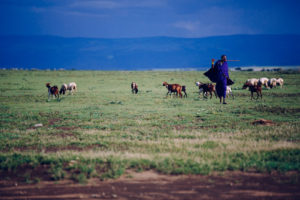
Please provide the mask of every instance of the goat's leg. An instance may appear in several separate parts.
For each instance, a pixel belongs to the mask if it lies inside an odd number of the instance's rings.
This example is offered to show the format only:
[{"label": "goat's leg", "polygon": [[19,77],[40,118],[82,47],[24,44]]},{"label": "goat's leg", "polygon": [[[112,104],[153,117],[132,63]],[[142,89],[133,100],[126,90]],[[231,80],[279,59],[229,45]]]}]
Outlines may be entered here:
[{"label": "goat's leg", "polygon": [[262,92],[260,90],[260,96],[262,100]]},{"label": "goat's leg", "polygon": [[182,94],[180,90],[179,93],[180,98],[182,98]]}]

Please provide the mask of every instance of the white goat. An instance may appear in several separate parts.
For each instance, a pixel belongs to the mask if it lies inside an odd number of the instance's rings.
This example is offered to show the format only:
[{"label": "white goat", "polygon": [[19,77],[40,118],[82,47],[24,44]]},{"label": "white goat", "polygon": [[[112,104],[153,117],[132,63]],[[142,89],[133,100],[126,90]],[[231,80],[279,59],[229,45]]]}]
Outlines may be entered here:
[{"label": "white goat", "polygon": [[229,94],[234,100],[234,98],[231,87],[227,86],[226,90],[226,94],[229,98]]},{"label": "white goat", "polygon": [[275,78],[271,78],[268,82],[268,86],[271,88],[276,87],[277,83],[277,79]]},{"label": "white goat", "polygon": [[268,83],[269,79],[265,77],[261,78],[260,77],[259,82],[260,84],[266,86],[264,87],[269,88]]},{"label": "white goat", "polygon": [[71,92],[69,93],[73,94],[73,92],[77,91],[77,86],[75,82],[71,82],[70,84],[69,82],[67,89]]},{"label": "white goat", "polygon": [[278,78],[276,81],[277,85],[281,87],[282,88],[284,81],[282,78]]},{"label": "white goat", "polygon": [[256,86],[258,84],[259,80],[255,78],[251,78],[253,79],[249,79],[245,82],[248,83],[253,86]]},{"label": "white goat", "polygon": [[[202,84],[204,83],[199,82],[195,82],[196,86],[198,86],[198,87]],[[199,88],[199,96],[203,90],[203,88]]]}]

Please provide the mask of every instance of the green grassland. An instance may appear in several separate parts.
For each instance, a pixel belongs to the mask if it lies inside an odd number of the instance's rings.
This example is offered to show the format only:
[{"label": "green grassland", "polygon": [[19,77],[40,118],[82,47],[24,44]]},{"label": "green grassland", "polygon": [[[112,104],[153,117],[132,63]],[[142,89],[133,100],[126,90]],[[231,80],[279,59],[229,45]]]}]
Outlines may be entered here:
[{"label": "green grassland", "polygon": [[[139,171],[152,169],[165,174],[208,174],[214,171],[236,170],[249,171],[270,171],[275,170],[283,172],[293,170],[300,171],[300,73],[288,71],[274,72],[229,72],[235,83],[232,87],[235,99],[229,97],[226,105],[220,104],[217,98],[207,99],[199,96],[195,81],[209,82],[200,71],[184,72],[138,71],[20,71],[0,70],[1,109],[0,128],[0,172],[21,176],[30,181],[35,180],[36,172],[43,169],[48,176],[55,180],[70,178],[83,182],[91,177],[108,178],[119,177],[127,168]],[[283,88],[263,89],[263,100],[250,100],[250,92],[241,88],[246,79],[255,77],[282,78],[286,81]],[[78,90],[74,95],[62,95],[60,100],[48,99],[47,89],[44,85],[48,82],[59,86],[63,83],[73,82],[77,82]],[[186,85],[189,98],[166,97],[167,89],[161,85],[163,81]],[[253,125],[252,121],[263,119],[274,121],[270,126]],[[131,93],[130,85],[133,80],[138,84],[140,92],[136,95]],[[35,129],[34,124],[44,124]]]}]

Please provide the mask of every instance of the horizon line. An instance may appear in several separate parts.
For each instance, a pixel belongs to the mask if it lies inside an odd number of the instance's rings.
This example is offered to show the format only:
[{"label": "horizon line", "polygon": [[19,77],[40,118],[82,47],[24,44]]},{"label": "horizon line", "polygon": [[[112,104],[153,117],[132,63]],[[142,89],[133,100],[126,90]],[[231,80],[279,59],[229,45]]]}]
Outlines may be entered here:
[{"label": "horizon line", "polygon": [[72,37],[56,35],[44,34],[5,34],[1,35],[0,33],[0,37],[55,37],[59,38],[76,39],[135,39],[154,38],[165,38],[184,39],[197,39],[212,38],[223,37],[242,36],[300,36],[300,34],[290,33],[287,33],[283,34],[240,34],[220,35],[205,36],[199,37],[188,37],[168,36],[162,36],[164,35],[158,36],[151,36],[131,37],[94,37],[74,36],[70,36]]}]

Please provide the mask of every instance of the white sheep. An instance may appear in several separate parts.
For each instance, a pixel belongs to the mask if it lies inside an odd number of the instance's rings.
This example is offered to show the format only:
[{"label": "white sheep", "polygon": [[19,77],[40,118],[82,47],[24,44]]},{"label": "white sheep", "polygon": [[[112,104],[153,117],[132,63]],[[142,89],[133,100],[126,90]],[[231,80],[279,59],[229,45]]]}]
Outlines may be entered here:
[{"label": "white sheep", "polygon": [[275,78],[271,78],[268,82],[268,86],[271,88],[276,87],[277,83],[277,79]]},{"label": "white sheep", "polygon": [[276,80],[276,84],[282,88],[284,81],[282,78],[279,78]]},{"label": "white sheep", "polygon": [[69,82],[67,89],[71,92],[69,93],[73,94],[73,92],[77,91],[77,86],[75,82],[71,82],[70,84]]},{"label": "white sheep", "polygon": [[269,79],[265,77],[261,78],[260,77],[259,82],[260,84],[266,86],[264,87],[269,88],[268,83]]}]

